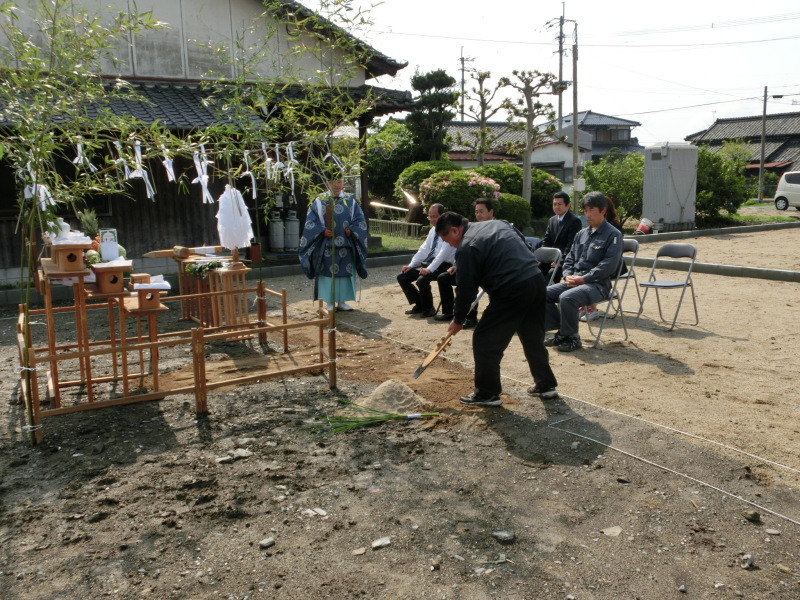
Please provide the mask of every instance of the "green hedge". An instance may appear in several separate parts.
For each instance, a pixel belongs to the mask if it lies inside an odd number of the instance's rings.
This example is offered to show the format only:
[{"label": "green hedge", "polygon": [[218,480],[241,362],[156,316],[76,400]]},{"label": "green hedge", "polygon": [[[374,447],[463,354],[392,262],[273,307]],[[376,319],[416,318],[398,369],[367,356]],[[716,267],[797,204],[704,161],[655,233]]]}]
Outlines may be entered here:
[{"label": "green hedge", "polygon": [[508,193],[521,196],[523,183],[523,169],[519,166],[508,163],[502,163],[500,164],[486,165],[474,168],[473,170],[483,175],[492,179],[500,185],[502,193]]},{"label": "green hedge", "polygon": [[395,197],[403,199],[402,189],[414,194],[418,194],[420,190],[420,184],[426,179],[435,173],[442,171],[457,170],[461,168],[451,161],[445,160],[427,161],[417,162],[404,169],[400,174],[395,184]]},{"label": "green hedge", "polygon": [[531,213],[529,204],[519,195],[508,193],[502,193],[495,205],[495,218],[502,219],[514,224],[515,227],[521,230],[531,225]]}]

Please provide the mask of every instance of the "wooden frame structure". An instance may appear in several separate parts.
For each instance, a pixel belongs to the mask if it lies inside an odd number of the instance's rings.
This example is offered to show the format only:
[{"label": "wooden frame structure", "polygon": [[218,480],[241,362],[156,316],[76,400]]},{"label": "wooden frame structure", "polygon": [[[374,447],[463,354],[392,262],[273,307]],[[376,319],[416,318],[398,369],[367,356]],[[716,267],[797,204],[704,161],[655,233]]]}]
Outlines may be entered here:
[{"label": "wooden frame structure", "polygon": [[[45,302],[42,309],[30,310],[21,304],[17,325],[17,339],[21,369],[21,385],[26,402],[30,402],[30,423],[36,443],[43,439],[42,418],[79,411],[160,399],[177,394],[194,394],[197,414],[208,414],[208,392],[221,387],[246,384],[306,372],[328,371],[329,387],[336,388],[336,344],[333,312],[327,312],[319,300],[317,318],[300,323],[288,323],[286,290],[270,291],[262,281],[247,289],[243,274],[235,287],[185,295],[159,297],[157,289],[149,305],[140,303],[139,294],[126,291],[103,294],[85,285],[80,271],[73,287],[75,300],[72,306],[54,307],[50,291],[51,279],[65,275],[44,266],[38,283]],[[284,355],[289,351],[289,330],[316,327],[319,348],[312,363],[277,370],[261,369],[240,377],[216,381],[209,380],[206,365],[206,347],[209,343],[257,336],[260,344],[266,344],[268,334],[281,334]],[[166,302],[222,307],[237,314],[238,321],[214,327],[194,327],[188,331],[158,332],[157,316],[169,310]],[[192,384],[175,387],[164,386],[159,378],[159,355],[162,349],[185,346],[185,354],[190,355],[193,371]],[[90,340],[88,311],[107,310],[109,334],[106,339]],[[60,315],[73,316],[76,328],[76,339],[67,343],[57,343],[55,320]],[[30,327],[30,317],[44,314],[48,344],[39,348],[33,345]],[[281,322],[274,324],[267,320],[267,296],[279,297],[281,305]],[[67,405],[62,402],[62,389],[80,386],[86,402],[75,401]],[[68,361],[78,362],[79,378],[70,380],[60,380],[61,365]],[[247,301],[249,293],[256,294],[256,321],[250,321]],[[106,374],[93,373],[93,364],[104,358],[112,365]],[[130,338],[126,334],[128,319],[135,319],[136,337]],[[103,398],[95,388],[106,383],[113,389]],[[130,354],[137,358],[138,370],[131,371]],[[111,393],[121,382],[122,394]],[[43,395],[50,406],[42,407]],[[143,333],[143,320],[147,326],[147,335]],[[145,354],[149,357],[149,365],[145,365]],[[132,382],[137,384],[135,391],[131,389]],[[86,300],[98,300],[90,305]]]}]

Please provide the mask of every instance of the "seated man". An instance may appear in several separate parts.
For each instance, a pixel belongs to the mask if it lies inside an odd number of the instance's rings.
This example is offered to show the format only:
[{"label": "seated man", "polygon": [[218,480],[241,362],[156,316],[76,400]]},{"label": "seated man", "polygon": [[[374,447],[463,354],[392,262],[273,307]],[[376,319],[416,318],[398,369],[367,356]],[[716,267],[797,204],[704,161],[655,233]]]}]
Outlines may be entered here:
[{"label": "seated man", "polygon": [[[456,284],[456,267],[452,266],[443,273],[439,275],[437,279],[442,305],[442,314],[434,318],[438,321],[451,321],[453,316],[454,296],[453,288]],[[483,198],[479,198],[474,203],[474,207],[475,217],[477,222],[489,221],[494,219],[494,204],[491,199]],[[477,306],[467,315],[464,325],[465,330],[475,327],[477,323],[478,306]]]},{"label": "seated man", "polygon": [[563,282],[548,286],[546,295],[547,299],[545,330],[557,330],[556,335],[545,343],[549,346],[557,346],[560,351],[569,352],[583,347],[578,332],[580,307],[597,303],[607,297],[611,288],[611,279],[616,273],[623,252],[622,235],[618,230],[605,220],[607,205],[606,197],[600,192],[591,192],[582,197],[583,209],[588,225],[577,234],[563,264]]},{"label": "seated man", "polygon": [[544,247],[558,248],[562,255],[561,264],[557,265],[540,263],[540,268],[547,282],[550,276],[550,271],[553,267],[557,269],[553,282],[557,283],[561,280],[563,262],[573,242],[575,236],[581,229],[580,219],[570,211],[570,198],[568,194],[562,191],[553,195],[552,204],[554,215],[548,222],[545,235],[540,245]]},{"label": "seated man", "polygon": [[453,265],[455,253],[455,248],[441,241],[434,230],[439,217],[444,211],[444,207],[438,203],[430,206],[428,210],[428,217],[431,224],[431,228],[425,240],[409,264],[403,267],[397,279],[408,301],[412,308],[405,311],[408,315],[419,314],[424,318],[435,316],[436,310],[433,305],[433,299],[431,289],[431,282]]}]

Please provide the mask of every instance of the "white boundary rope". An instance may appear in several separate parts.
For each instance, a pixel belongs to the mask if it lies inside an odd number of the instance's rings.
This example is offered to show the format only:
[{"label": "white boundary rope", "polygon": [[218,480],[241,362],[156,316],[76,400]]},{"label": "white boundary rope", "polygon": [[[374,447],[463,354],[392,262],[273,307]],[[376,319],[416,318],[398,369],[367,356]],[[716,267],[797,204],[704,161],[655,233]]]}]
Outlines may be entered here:
[{"label": "white boundary rope", "polygon": [[[603,407],[593,403],[569,396],[560,394],[560,397],[582,403],[597,409],[581,415],[577,415],[547,425],[547,427],[563,433],[584,439],[654,467],[683,478],[737,500],[784,520],[800,526],[800,521],[777,512],[717,486],[632,453],[590,437],[554,426],[562,423],[580,417],[605,411],[645,423],[651,426],[661,428],[669,432],[687,436],[709,444],[715,445],[749,457],[798,474],[800,470],[789,466],[728,445],[717,441],[615,410]],[[348,323],[341,323],[341,325],[414,349],[426,352],[426,350],[400,340]],[[468,363],[445,356],[441,357],[448,361],[471,369]],[[515,378],[501,375],[503,379],[525,386],[529,384]],[[303,309],[298,309],[304,312],[309,312]]]}]

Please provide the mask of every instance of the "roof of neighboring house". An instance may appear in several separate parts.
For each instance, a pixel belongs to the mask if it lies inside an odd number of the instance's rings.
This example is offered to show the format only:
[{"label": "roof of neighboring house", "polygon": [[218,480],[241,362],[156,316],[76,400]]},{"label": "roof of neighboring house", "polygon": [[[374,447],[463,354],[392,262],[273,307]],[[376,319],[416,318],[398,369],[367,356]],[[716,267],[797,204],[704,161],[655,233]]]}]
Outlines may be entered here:
[{"label": "roof of neighboring house", "polygon": [[[368,57],[365,67],[367,78],[372,78],[387,74],[394,76],[400,70],[408,65],[408,61],[400,61],[393,59],[352,35],[347,31],[333,23],[317,13],[294,0],[279,0],[284,6],[283,16],[288,16],[295,12],[301,19],[311,19],[325,31],[344,36],[352,42],[360,49],[366,52]],[[305,24],[309,29],[312,25],[307,21]]]},{"label": "roof of neighboring house", "polygon": [[712,153],[720,150],[725,142],[740,142],[749,150],[751,163],[761,162],[761,143],[762,127],[766,124],[766,133],[764,147],[765,166],[778,169],[800,164],[800,112],[767,115],[759,115],[735,118],[717,119],[711,127],[705,130],[689,135],[685,139],[697,145],[706,145]]},{"label": "roof of neighboring house", "polygon": [[[510,145],[525,144],[525,132],[512,126],[506,121],[486,122],[487,128],[491,130],[489,135],[496,138],[491,141],[491,149],[496,153],[500,150],[507,150]],[[452,141],[452,152],[470,152],[473,147],[469,145],[477,140],[479,125],[474,121],[452,121],[447,126],[447,134]],[[469,142],[458,144],[456,138],[460,135],[463,141]]]},{"label": "roof of neighboring house", "polygon": [[[525,144],[525,131],[514,126],[520,123],[511,124],[507,121],[490,121],[486,124],[491,136],[498,136],[491,143],[491,153],[501,156],[518,156],[518,153],[510,154],[510,146],[518,148]],[[452,141],[450,153],[463,153],[474,154],[473,146],[477,139],[479,124],[474,121],[452,121],[447,126],[447,134]],[[547,137],[538,143],[536,147],[557,143],[562,141],[551,137]],[[563,132],[568,136],[563,142],[571,146],[571,131]],[[457,135],[461,136],[462,143],[457,143]],[[591,145],[589,141],[589,146],[585,148],[583,143],[581,149],[588,150]]]},{"label": "roof of neighboring house", "polygon": [[[578,112],[578,123],[579,127],[587,128],[596,127],[625,126],[634,127],[642,125],[639,122],[594,112],[590,110]],[[572,113],[562,115],[562,128],[572,123]],[[546,128],[552,125],[557,127],[558,123],[557,120],[542,124],[539,128]]]},{"label": "roof of neighboring house", "polygon": [[[762,124],[763,114],[754,116],[722,119],[717,119],[712,126],[705,130],[688,135],[684,140],[696,143],[706,142],[710,143],[742,139],[747,140],[760,139],[762,132]],[[789,137],[800,136],[800,112],[766,115],[766,137]]]},{"label": "roof of neighboring house", "polygon": [[[114,113],[120,115],[129,115],[146,124],[158,122],[173,131],[185,131],[205,128],[221,122],[221,114],[214,104],[207,101],[214,93],[212,88],[190,81],[139,80],[129,82],[142,99],[140,100],[109,99],[109,105]],[[347,90],[354,99],[363,99],[369,92],[376,100],[374,108],[369,112],[368,118],[408,110],[413,104],[411,92],[392,90],[364,85]],[[282,89],[282,93],[295,97],[302,94],[302,87]],[[251,116],[254,123],[263,121],[263,117],[254,111]],[[0,120],[0,127],[9,127],[11,123]],[[98,113],[89,109],[89,115]]]}]

